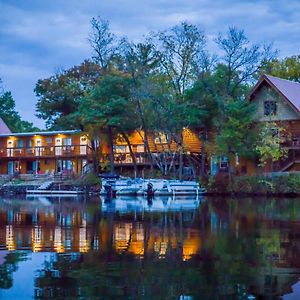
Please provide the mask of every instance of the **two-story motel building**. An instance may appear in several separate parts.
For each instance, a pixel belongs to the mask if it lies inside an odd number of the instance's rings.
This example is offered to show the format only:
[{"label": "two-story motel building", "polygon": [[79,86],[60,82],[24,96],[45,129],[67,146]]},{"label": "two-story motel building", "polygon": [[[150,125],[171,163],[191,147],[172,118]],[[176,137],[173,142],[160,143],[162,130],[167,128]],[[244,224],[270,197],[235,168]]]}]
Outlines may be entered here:
[{"label": "two-story motel building", "polygon": [[52,174],[56,173],[69,174],[80,174],[87,163],[89,149],[87,136],[78,130],[54,131],[35,132],[25,133],[12,133],[0,118],[0,174],[6,174],[10,175],[19,174]]}]

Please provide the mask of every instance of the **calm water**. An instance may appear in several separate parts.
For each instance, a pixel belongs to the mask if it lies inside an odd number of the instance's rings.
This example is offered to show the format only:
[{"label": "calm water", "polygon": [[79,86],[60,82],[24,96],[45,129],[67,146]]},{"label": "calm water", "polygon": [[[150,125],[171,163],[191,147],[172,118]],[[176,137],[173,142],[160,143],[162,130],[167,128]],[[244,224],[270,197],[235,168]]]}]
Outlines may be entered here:
[{"label": "calm water", "polygon": [[261,299],[300,299],[300,199],[223,199],[211,198],[193,199],[181,198],[174,200],[167,198],[156,199],[151,202],[142,199],[124,198],[107,203],[99,198],[88,199],[74,198],[44,198],[0,199],[0,299]]}]

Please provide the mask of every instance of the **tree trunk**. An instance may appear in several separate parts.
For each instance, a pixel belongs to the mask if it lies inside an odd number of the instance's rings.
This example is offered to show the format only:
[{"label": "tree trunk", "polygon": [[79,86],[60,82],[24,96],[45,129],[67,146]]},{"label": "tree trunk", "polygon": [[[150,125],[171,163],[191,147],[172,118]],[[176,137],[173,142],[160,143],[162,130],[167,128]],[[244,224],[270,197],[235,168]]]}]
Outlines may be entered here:
[{"label": "tree trunk", "polygon": [[99,172],[99,159],[98,152],[99,150],[96,144],[96,142],[93,138],[93,140],[91,140],[91,144],[90,147],[92,154],[92,158],[93,172],[96,174],[100,173]]},{"label": "tree trunk", "polygon": [[108,133],[109,145],[109,149],[110,165],[110,173],[111,175],[115,173],[114,162],[114,158],[113,141],[113,136],[112,127],[110,126],[108,126]]},{"label": "tree trunk", "polygon": [[179,180],[182,180],[183,170],[183,140],[182,131],[180,134],[180,139],[179,156]]},{"label": "tree trunk", "polygon": [[133,151],[132,146],[128,137],[126,133],[123,132],[121,133],[129,148],[129,150],[133,163],[134,169],[134,173],[136,177],[137,171],[137,166],[136,157]]},{"label": "tree trunk", "polygon": [[142,125],[142,127],[144,134],[144,143],[148,156],[150,160],[151,173],[152,171],[153,173],[153,160],[150,149],[149,145],[148,132],[146,125],[146,122],[143,113],[140,101],[138,99],[137,101],[137,105],[140,116],[141,121]]},{"label": "tree trunk", "polygon": [[205,155],[206,157],[205,152],[205,142],[203,139],[201,149],[201,161],[200,172],[200,176],[204,177],[206,175],[205,172],[205,163],[206,159]]}]

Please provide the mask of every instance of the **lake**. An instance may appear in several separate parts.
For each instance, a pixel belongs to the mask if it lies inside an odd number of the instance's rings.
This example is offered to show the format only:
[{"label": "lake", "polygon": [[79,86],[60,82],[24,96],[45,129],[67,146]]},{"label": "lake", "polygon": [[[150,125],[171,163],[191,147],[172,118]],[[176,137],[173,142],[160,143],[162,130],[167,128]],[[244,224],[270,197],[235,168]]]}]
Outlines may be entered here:
[{"label": "lake", "polygon": [[99,198],[53,198],[39,197],[25,198],[0,198],[0,299],[187,299],[283,299],[287,300],[300,299],[300,199],[231,198],[156,198],[152,200],[124,197],[109,201]]}]

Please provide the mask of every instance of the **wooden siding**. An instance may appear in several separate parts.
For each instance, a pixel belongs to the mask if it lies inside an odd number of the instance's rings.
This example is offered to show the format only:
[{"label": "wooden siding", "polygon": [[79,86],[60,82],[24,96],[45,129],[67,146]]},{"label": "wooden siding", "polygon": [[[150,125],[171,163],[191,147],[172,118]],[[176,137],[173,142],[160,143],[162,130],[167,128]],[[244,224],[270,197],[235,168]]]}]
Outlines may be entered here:
[{"label": "wooden siding", "polygon": [[[265,82],[264,81],[260,87],[257,90],[255,94],[251,96],[251,101],[255,103],[257,107],[256,118],[257,121],[272,121],[295,120],[300,120],[300,116],[281,95]],[[273,116],[264,116],[264,101],[275,101],[277,105],[277,114]]]}]

